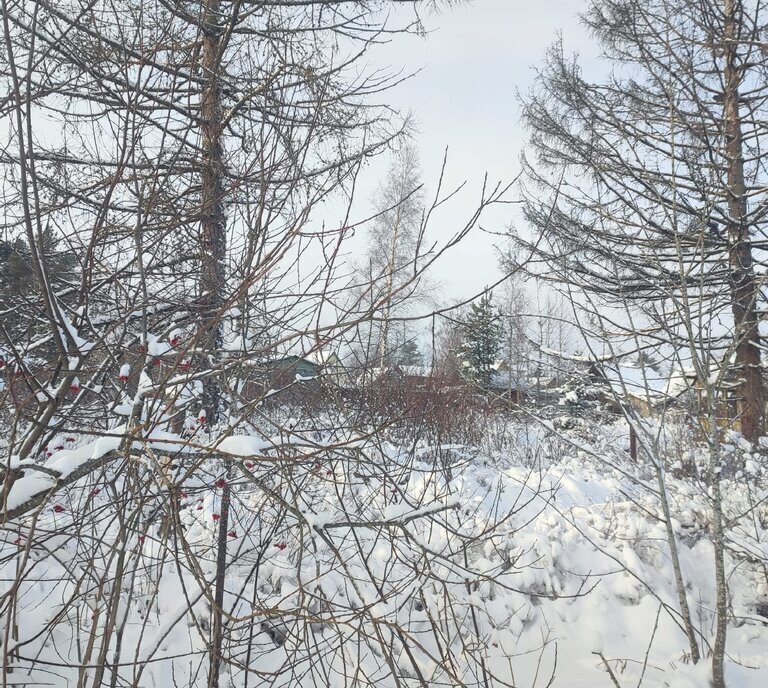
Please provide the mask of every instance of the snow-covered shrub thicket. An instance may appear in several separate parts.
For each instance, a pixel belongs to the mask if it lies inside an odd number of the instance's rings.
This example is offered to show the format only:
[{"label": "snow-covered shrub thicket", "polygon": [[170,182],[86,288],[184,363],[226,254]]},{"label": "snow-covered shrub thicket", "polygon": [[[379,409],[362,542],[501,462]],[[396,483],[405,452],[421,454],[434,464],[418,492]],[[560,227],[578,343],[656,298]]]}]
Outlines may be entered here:
[{"label": "snow-covered shrub thicket", "polygon": [[[295,418],[278,435],[251,434],[226,438],[213,449],[205,434],[186,442],[167,433],[134,445],[128,464],[113,461],[57,493],[55,499],[7,524],[3,546],[3,613],[8,622],[5,641],[9,668],[38,682],[50,674],[62,685],[205,685],[211,641],[211,610],[216,572],[216,542],[225,486],[230,494],[224,612],[223,670],[231,685],[339,686],[366,685],[484,685],[503,669],[488,653],[487,639],[517,614],[519,567],[511,540],[513,517],[536,497],[534,492],[502,500],[497,480],[472,472],[468,464],[451,480],[441,465],[431,461],[428,446],[409,453],[374,436],[301,427]],[[51,486],[49,473],[58,472],[65,479],[82,465],[114,449],[115,442],[69,443],[64,440],[40,470],[23,465],[7,499],[10,507]],[[482,601],[490,595],[502,606],[489,611]]]},{"label": "snow-covered shrub thicket", "polygon": [[[689,665],[661,513],[649,466],[629,464],[619,438],[626,428],[593,428],[595,441],[564,435],[558,445],[541,442],[532,461],[529,447],[514,444],[493,457],[459,445],[439,454],[432,445],[396,446],[376,435],[339,429],[338,419],[305,421],[281,416],[282,433],[269,434],[265,418],[208,452],[191,450],[211,441],[201,434],[177,453],[170,434],[135,446],[128,466],[111,464],[67,487],[41,508],[5,524],[2,547],[2,614],[8,675],[36,685],[206,686],[221,502],[225,481],[230,488],[222,675],[223,686],[545,686],[607,685],[610,671],[621,685],[706,686],[706,670]],[[768,579],[766,575],[766,476],[747,458],[747,472],[723,483],[728,523],[728,562],[732,612],[728,670],[738,686],[758,686],[768,675]],[[709,503],[705,485],[696,478],[667,476],[687,591],[704,655],[712,636],[714,595]],[[103,445],[66,443],[45,464],[65,471],[109,448]],[[26,473],[11,487],[10,496],[33,491],[39,475]]]}]

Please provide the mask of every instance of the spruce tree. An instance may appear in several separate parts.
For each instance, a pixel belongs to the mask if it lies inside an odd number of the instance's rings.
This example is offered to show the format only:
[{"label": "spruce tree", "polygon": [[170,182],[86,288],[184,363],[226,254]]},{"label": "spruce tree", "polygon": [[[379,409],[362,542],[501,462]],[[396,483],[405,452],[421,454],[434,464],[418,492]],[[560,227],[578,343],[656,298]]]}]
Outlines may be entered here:
[{"label": "spruce tree", "polygon": [[423,365],[423,357],[415,339],[406,339],[399,348],[398,357],[398,364],[405,366],[419,366]]},{"label": "spruce tree", "polygon": [[494,367],[501,344],[502,334],[502,328],[499,314],[492,302],[492,297],[490,293],[485,293],[479,300],[471,304],[470,309],[462,325],[462,342],[458,354],[463,374],[469,381],[487,389],[491,383]]}]

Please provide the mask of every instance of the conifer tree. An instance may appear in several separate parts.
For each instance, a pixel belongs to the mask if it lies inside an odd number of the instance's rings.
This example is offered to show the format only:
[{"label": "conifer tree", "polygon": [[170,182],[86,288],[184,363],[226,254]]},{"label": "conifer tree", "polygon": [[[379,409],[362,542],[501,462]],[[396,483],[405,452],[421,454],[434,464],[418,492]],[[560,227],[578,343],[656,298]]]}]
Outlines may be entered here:
[{"label": "conifer tree", "polygon": [[418,345],[414,339],[410,338],[405,340],[399,349],[398,356],[398,364],[406,366],[419,366],[423,364],[423,357]]},{"label": "conifer tree", "polygon": [[498,311],[492,302],[492,295],[487,292],[476,302],[472,303],[462,326],[462,342],[458,354],[464,376],[473,383],[485,388],[490,386],[494,369],[502,338],[502,328]]}]

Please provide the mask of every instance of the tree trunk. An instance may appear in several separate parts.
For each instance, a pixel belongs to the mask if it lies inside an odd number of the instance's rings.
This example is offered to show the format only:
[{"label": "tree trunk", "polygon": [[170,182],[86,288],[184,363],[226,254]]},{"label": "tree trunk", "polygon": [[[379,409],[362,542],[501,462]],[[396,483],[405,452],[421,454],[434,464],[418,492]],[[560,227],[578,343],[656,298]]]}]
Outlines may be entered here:
[{"label": "tree trunk", "polygon": [[736,341],[736,364],[740,377],[741,431],[746,438],[754,443],[762,434],[764,410],[757,309],[758,290],[754,274],[751,243],[747,218],[747,205],[739,96],[741,72],[737,57],[737,5],[735,0],[724,0],[725,25],[723,46],[724,58],[724,119],[725,153],[727,164],[727,193],[729,215],[728,230],[731,299]]},{"label": "tree trunk", "polygon": [[[227,217],[224,204],[225,184],[225,170],[222,135],[224,114],[222,105],[221,62],[225,33],[221,15],[221,0],[206,0],[201,27],[202,39],[202,71],[205,82],[201,98],[201,141],[203,152],[203,162],[201,176],[201,210],[200,233],[201,256],[200,273],[200,344],[203,352],[202,369],[216,369],[217,355],[222,349],[222,325],[221,318],[226,282],[225,269]],[[229,484],[223,488],[217,544],[217,558],[210,653],[209,688],[218,688],[222,652],[224,624],[222,611],[226,578],[228,524],[229,520]],[[202,407],[209,427],[217,423],[221,410],[221,391],[218,373],[212,372],[203,379]]]},{"label": "tree trunk", "polygon": [[[220,0],[206,0],[202,25],[202,68],[205,84],[201,99],[201,134],[203,154],[203,163],[201,175],[201,211],[200,234],[201,256],[200,291],[200,343],[204,354],[203,369],[215,366],[217,353],[222,347],[221,309],[224,301],[225,281],[226,227],[227,222],[224,200],[224,180],[225,170],[222,138],[223,114],[220,74],[224,34],[224,29],[220,20]],[[218,375],[212,374],[204,379],[202,404],[209,425],[217,421],[221,405],[221,392]]]},{"label": "tree trunk", "polygon": [[728,593],[727,577],[724,556],[725,539],[722,506],[722,499],[718,469],[721,463],[716,444],[712,444],[710,449],[711,455],[711,486],[713,505],[713,543],[716,583],[716,631],[712,657],[713,688],[725,688],[724,663],[727,633]]},{"label": "tree trunk", "polygon": [[223,616],[224,594],[226,579],[227,555],[227,545],[229,526],[230,487],[229,482],[230,474],[227,475],[227,483],[223,488],[217,542],[217,558],[212,629],[212,640],[210,654],[209,688],[219,688],[219,677],[222,654],[224,623]]},{"label": "tree trunk", "polygon": [[681,620],[688,640],[692,663],[696,664],[700,661],[701,657],[687,597],[685,582],[680,561],[675,532],[672,523],[672,515],[666,483],[666,477],[664,467],[660,457],[656,457],[654,461],[660,501],[664,518],[664,523],[674,575],[680,610]]}]

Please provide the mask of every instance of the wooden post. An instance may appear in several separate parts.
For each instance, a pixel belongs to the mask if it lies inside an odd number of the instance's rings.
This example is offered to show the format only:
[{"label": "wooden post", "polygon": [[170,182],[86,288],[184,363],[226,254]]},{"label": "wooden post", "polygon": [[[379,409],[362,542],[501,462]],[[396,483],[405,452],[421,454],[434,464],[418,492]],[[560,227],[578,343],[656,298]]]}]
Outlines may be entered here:
[{"label": "wooden post", "polygon": [[630,445],[630,456],[633,462],[637,462],[637,438],[634,426],[630,424],[630,431],[629,435]]}]

